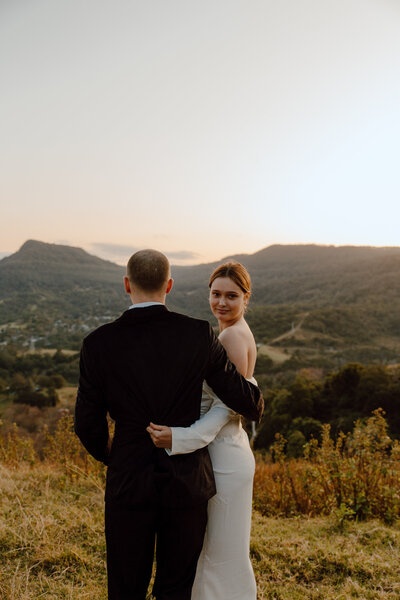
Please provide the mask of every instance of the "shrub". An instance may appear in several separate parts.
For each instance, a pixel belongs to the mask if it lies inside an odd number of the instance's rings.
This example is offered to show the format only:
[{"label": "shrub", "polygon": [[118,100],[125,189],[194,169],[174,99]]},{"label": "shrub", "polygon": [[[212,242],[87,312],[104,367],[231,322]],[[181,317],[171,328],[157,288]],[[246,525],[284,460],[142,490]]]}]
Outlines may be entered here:
[{"label": "shrub", "polygon": [[254,497],[255,505],[264,515],[290,515],[305,514],[312,516],[331,513],[338,510],[355,519],[380,518],[389,524],[400,517],[400,443],[389,438],[383,411],[378,408],[366,422],[357,421],[353,432],[348,434],[341,433],[335,442],[331,439],[329,424],[323,427],[321,443],[313,439],[305,445],[304,455],[303,459],[289,460],[284,452],[285,440],[278,433],[276,441],[272,448],[273,463],[258,459],[256,467]]}]

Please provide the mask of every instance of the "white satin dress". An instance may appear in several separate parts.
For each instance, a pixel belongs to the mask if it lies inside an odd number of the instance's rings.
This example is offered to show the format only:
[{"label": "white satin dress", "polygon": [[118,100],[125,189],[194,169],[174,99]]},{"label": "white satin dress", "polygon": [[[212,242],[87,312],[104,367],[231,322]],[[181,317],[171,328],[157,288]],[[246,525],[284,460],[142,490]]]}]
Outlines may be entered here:
[{"label": "white satin dress", "polygon": [[[172,427],[172,448],[168,453],[172,455],[192,452],[208,444],[215,477],[217,492],[208,502],[208,522],[202,552],[199,559],[191,599],[196,600],[256,600],[257,596],[256,583],[249,555],[252,508],[252,496],[255,462],[246,431],[242,428],[241,417],[221,402],[208,385],[204,383],[200,419],[187,428]],[[250,382],[257,383],[253,377]]]}]

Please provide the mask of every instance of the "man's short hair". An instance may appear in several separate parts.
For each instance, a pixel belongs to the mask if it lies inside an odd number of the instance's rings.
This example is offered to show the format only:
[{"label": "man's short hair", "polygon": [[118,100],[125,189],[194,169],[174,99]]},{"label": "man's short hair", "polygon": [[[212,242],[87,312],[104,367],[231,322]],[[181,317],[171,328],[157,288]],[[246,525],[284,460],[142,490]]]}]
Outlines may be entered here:
[{"label": "man's short hair", "polygon": [[167,282],[170,277],[170,265],[166,256],[157,250],[149,249],[145,249],[137,252],[130,257],[127,266],[127,276],[133,287],[137,287],[146,292],[159,292]]}]

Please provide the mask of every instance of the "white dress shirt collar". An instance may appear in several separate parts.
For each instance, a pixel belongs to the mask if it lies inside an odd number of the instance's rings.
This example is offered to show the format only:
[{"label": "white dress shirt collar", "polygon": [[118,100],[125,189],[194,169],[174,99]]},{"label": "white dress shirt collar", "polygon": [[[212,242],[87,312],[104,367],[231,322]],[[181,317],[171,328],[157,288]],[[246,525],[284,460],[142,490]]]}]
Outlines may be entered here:
[{"label": "white dress shirt collar", "polygon": [[149,301],[148,302],[144,302],[133,304],[129,307],[129,309],[140,308],[144,308],[155,305],[159,305],[163,306],[163,303],[159,302],[155,302]]}]

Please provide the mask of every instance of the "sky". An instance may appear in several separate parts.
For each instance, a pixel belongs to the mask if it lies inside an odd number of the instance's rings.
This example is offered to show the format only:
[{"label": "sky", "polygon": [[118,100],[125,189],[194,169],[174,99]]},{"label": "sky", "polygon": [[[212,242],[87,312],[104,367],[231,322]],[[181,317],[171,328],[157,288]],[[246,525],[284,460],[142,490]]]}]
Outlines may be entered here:
[{"label": "sky", "polygon": [[27,239],[78,246],[104,258],[123,264],[136,248],[154,247],[165,252],[175,265],[207,262],[238,253],[252,253],[272,244],[400,245],[400,2],[393,0],[84,0],[0,0],[0,257],[16,251]]}]

